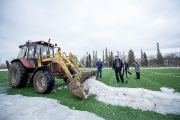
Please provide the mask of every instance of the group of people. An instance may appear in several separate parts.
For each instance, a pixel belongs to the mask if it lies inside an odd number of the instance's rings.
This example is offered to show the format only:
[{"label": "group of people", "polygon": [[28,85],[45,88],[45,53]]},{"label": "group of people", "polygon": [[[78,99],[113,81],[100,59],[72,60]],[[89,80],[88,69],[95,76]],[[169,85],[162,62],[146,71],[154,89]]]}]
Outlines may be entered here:
[{"label": "group of people", "polygon": [[[126,74],[126,78],[128,78],[127,74],[129,74],[127,73],[131,74],[133,73],[129,72],[129,66],[127,61],[126,60],[123,64],[123,61],[116,55],[112,65],[112,69],[114,70],[117,82],[119,83],[121,79],[122,84],[123,82],[124,84],[124,73]],[[101,60],[100,58],[98,62],[96,62],[97,72],[96,79],[97,81],[100,73],[100,81],[102,78],[102,72],[103,64]],[[135,69],[136,75],[136,79],[140,79],[140,63],[139,65],[138,60],[135,60],[134,64],[133,62],[133,65]]]}]

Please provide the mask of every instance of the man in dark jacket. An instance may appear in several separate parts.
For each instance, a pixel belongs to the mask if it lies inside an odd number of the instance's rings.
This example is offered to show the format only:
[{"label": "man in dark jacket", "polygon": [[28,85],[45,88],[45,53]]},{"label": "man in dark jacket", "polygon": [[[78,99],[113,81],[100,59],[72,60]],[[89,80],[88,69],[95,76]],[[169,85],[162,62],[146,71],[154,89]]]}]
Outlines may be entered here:
[{"label": "man in dark jacket", "polygon": [[[117,82],[119,83],[119,77],[120,75],[120,78],[122,82],[123,83],[124,83],[124,79],[122,73],[121,74],[122,67],[124,67],[122,62],[117,55],[116,57],[115,55],[115,60],[113,62],[112,68],[115,72]],[[119,74],[119,75],[118,75],[118,74]]]},{"label": "man in dark jacket", "polygon": [[127,61],[125,61],[124,64],[125,70],[126,78],[128,78],[127,75],[127,73],[131,74],[133,73],[129,72],[129,66]]},{"label": "man in dark jacket", "polygon": [[140,63],[139,65],[138,60],[135,60],[135,63],[133,64],[135,68],[136,75],[136,79],[140,79]]},{"label": "man in dark jacket", "polygon": [[100,73],[100,81],[102,78],[102,72],[103,62],[102,64],[101,60],[100,58],[98,62],[96,62],[97,71],[96,80],[98,80],[98,77]]}]

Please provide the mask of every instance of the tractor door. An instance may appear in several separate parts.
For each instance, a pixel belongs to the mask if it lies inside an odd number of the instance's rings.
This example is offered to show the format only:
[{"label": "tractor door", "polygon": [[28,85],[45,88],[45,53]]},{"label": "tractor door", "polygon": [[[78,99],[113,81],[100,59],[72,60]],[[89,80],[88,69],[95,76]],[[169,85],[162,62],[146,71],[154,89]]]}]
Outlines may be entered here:
[{"label": "tractor door", "polygon": [[17,57],[18,59],[27,58],[27,46],[21,46],[20,49],[20,51]]},{"label": "tractor door", "polygon": [[32,65],[34,69],[35,68],[38,67],[37,60],[36,56],[35,58],[35,52],[36,54],[35,50],[36,44],[35,43],[31,43],[28,48],[28,53],[27,58]]}]

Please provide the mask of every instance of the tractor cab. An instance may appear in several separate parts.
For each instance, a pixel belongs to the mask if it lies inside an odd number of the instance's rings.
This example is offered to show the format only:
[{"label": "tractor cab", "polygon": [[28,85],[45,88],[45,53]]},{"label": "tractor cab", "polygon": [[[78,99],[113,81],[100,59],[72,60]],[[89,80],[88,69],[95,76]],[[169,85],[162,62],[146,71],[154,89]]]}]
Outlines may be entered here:
[{"label": "tractor cab", "polygon": [[19,55],[18,53],[17,59],[21,59],[22,61],[22,59],[27,60],[31,63],[32,67],[33,68],[37,68],[38,66],[38,57],[41,56],[43,58],[47,58],[54,54],[54,45],[50,43],[40,40],[39,41],[31,42],[32,41],[27,41],[26,44],[22,45],[19,46],[20,50]]},{"label": "tractor cab", "polygon": [[[24,59],[22,58],[27,59],[29,58],[30,59],[34,58],[35,59],[39,57],[39,56],[43,56],[45,58],[47,57],[47,53],[48,54],[54,54],[54,46],[53,44],[49,44],[49,48],[48,45],[48,43],[44,41],[40,40],[41,41],[32,42],[28,41],[28,42],[25,43],[27,44],[21,45],[19,46],[20,50],[20,51],[17,57],[19,59]],[[49,53],[48,52],[49,50]]]}]

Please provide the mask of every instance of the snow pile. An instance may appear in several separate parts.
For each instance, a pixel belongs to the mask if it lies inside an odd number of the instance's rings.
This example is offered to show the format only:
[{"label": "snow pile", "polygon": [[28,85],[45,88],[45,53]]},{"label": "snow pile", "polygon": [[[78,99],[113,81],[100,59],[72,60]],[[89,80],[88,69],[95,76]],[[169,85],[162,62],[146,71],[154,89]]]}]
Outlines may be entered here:
[{"label": "snow pile", "polygon": [[92,78],[90,78],[83,83],[83,85],[89,88],[89,93],[92,94],[97,95],[96,98],[99,101],[109,104],[117,106],[126,106],[131,107],[135,109],[140,109],[144,111],[148,111],[146,110],[152,111],[163,114],[167,114],[167,113],[171,114],[175,114],[180,115],[180,93],[165,92],[157,91],[153,91],[145,89],[139,88],[117,88],[108,86],[103,83],[96,80]]},{"label": "snow pile", "polygon": [[174,93],[174,89],[171,88],[161,87],[160,90],[165,93]]},{"label": "snow pile", "polygon": [[103,118],[99,117],[93,113],[88,112],[84,111],[72,110],[67,107],[63,105],[59,104],[57,100],[50,99],[46,98],[38,97],[25,97],[21,95],[10,95],[0,94],[0,119],[3,120],[47,120],[103,120]]},{"label": "snow pile", "polygon": [[57,88],[60,90],[67,89],[67,86],[61,86]]},{"label": "snow pile", "polygon": [[8,69],[0,69],[0,71],[8,71]]}]

